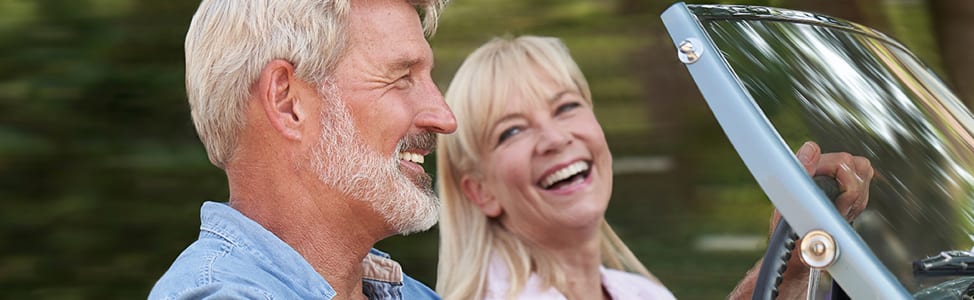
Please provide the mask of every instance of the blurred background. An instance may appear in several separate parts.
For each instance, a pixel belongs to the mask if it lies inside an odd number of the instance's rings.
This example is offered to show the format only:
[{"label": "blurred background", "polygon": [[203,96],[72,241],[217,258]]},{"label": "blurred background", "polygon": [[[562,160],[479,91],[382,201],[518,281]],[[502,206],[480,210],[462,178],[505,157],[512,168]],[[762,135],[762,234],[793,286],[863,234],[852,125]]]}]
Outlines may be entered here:
[{"label": "blurred background", "polygon": [[[228,192],[222,171],[210,165],[190,121],[183,81],[183,38],[198,1],[72,0],[0,0],[0,289],[0,299],[143,299],[157,278],[198,234],[200,204],[206,200],[226,201]],[[432,41],[437,65],[433,76],[444,89],[465,55],[494,36],[528,34],[562,37],[591,83],[598,113],[615,157],[616,183],[607,218],[640,259],[681,299],[721,299],[760,257],[765,245],[772,207],[729,144],[676,55],[658,16],[672,1],[630,0],[454,0],[445,11],[438,32]],[[764,5],[818,12],[872,26],[901,41],[944,78],[963,100],[974,100],[974,79],[974,57],[962,51],[974,48],[974,1],[916,0],[714,1],[705,2]],[[432,286],[435,282],[437,235],[436,230],[384,240],[377,247],[392,254],[412,276]]]}]

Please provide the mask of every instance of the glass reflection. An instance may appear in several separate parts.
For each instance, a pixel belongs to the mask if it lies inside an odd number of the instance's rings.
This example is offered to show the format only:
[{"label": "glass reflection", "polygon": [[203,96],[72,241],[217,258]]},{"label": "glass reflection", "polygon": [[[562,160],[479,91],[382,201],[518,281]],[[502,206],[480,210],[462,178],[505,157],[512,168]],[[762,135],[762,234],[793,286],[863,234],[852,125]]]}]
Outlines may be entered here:
[{"label": "glass reflection", "polygon": [[951,278],[914,276],[911,262],[950,249],[971,249],[974,223],[974,139],[971,134],[973,120],[970,114],[931,72],[902,48],[871,34],[839,28],[768,20],[724,20],[704,21],[705,27],[735,73],[788,145],[795,149],[805,140],[816,140],[827,152],[844,151],[868,157],[877,171],[871,187],[869,208],[853,225],[882,262],[913,292]]}]

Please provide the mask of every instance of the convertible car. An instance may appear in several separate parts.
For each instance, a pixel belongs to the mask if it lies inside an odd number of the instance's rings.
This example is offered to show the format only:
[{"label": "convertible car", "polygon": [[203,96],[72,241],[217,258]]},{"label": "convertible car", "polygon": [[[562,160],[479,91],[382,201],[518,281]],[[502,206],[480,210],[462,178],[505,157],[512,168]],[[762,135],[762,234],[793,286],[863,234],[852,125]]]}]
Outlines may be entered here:
[{"label": "convertible car", "polygon": [[[768,7],[715,5],[687,5],[677,2],[661,15],[677,50],[674,55],[686,66],[732,145],[772,203],[779,209],[794,233],[791,238],[772,237],[762,273],[772,279],[760,281],[756,298],[773,298],[776,292],[774,259],[798,254],[813,270],[809,292],[813,299],[970,299],[974,294],[974,258],[971,253],[974,234],[974,116],[937,77],[903,45],[881,33],[861,25],[823,15]],[[847,152],[869,158],[876,172],[871,186],[869,208],[850,225],[833,208],[828,196],[808,177],[792,153],[806,140],[817,141],[825,152]],[[795,238],[800,238],[800,244],[791,247]]]}]

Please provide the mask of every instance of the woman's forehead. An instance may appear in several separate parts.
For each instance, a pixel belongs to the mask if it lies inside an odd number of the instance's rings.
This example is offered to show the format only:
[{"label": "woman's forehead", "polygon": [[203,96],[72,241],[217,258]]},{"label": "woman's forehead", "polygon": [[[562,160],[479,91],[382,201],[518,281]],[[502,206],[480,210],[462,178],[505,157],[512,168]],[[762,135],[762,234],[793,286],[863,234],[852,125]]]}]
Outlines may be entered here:
[{"label": "woman's forehead", "polygon": [[568,93],[574,93],[574,89],[557,84],[552,81],[545,82],[537,81],[530,86],[524,86],[517,88],[508,89],[506,93],[494,101],[494,107],[493,111],[501,116],[494,115],[491,119],[495,120],[513,112],[544,108],[548,107],[552,103]]}]

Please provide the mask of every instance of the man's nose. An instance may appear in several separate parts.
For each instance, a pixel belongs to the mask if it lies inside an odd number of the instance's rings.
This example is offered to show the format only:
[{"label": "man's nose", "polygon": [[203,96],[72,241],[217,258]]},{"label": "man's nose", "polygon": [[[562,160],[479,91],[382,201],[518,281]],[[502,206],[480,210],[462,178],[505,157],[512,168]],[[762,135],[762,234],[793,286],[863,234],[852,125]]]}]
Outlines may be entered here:
[{"label": "man's nose", "polygon": [[455,116],[446,103],[444,97],[435,84],[431,81],[424,85],[420,94],[422,106],[416,117],[416,123],[418,127],[423,128],[435,133],[447,134],[452,133],[457,129],[457,122]]}]

